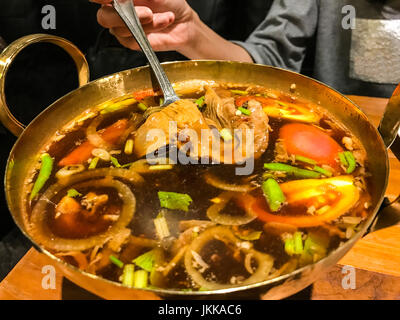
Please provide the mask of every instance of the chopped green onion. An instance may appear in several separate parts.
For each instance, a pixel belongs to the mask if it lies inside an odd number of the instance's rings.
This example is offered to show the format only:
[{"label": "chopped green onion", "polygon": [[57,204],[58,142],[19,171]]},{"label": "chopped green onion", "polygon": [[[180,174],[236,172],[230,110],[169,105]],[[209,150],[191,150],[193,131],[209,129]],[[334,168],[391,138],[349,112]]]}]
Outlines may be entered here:
[{"label": "chopped green onion", "polygon": [[354,156],[352,152],[348,151],[346,151],[345,150],[344,155],[348,163],[348,167],[347,168],[346,173],[351,173],[355,170],[356,166],[356,161]]},{"label": "chopped green onion", "polygon": [[49,154],[45,153],[41,155],[41,167],[37,178],[32,189],[31,195],[30,196],[30,200],[33,200],[43,187],[49,178],[51,174],[52,173],[54,160],[53,159]]},{"label": "chopped green onion", "polygon": [[324,169],[318,166],[314,166],[313,169],[313,171],[320,173],[327,177],[331,177],[333,175],[331,171]]},{"label": "chopped green onion", "polygon": [[149,170],[151,171],[155,171],[168,170],[173,169],[173,165],[169,164],[165,164],[167,165],[153,165],[149,166]]},{"label": "chopped green onion", "polygon": [[124,153],[128,155],[131,155],[133,151],[133,147],[134,143],[133,139],[128,139],[126,142],[124,150]]},{"label": "chopped green onion", "polygon": [[134,287],[137,288],[142,289],[147,287],[148,285],[148,272],[144,270],[139,270],[134,273]]},{"label": "chopped green onion", "polygon": [[132,166],[133,162],[129,163],[128,163],[121,166],[121,168],[128,168]]},{"label": "chopped green onion", "polygon": [[134,265],[132,264],[126,264],[124,267],[122,277],[122,284],[129,287],[134,287],[134,279],[135,281],[134,273],[135,275],[134,269]]},{"label": "chopped green onion", "polygon": [[318,163],[314,160],[303,156],[297,155],[295,155],[295,160],[298,161],[309,164],[314,165],[315,165]]},{"label": "chopped green onion", "polygon": [[164,238],[168,237],[170,236],[170,232],[168,226],[165,216],[161,213],[157,216],[157,218],[153,220],[158,238],[161,240]]},{"label": "chopped green onion", "polygon": [[242,112],[241,113],[246,115],[249,116],[251,115],[251,111],[243,107],[239,107],[238,110]]},{"label": "chopped green onion", "polygon": [[290,238],[287,238],[284,243],[284,249],[287,254],[291,256],[291,255],[295,254],[294,247],[294,240],[291,236]]},{"label": "chopped green onion", "polygon": [[137,101],[136,99],[132,98],[127,98],[127,99],[120,101],[116,102],[106,106],[106,107],[99,113],[103,115],[104,114],[110,113],[123,109],[123,108],[136,103]]},{"label": "chopped green onion", "polygon": [[197,290],[200,291],[208,291],[210,290],[205,287],[201,287]]},{"label": "chopped green onion", "polygon": [[284,202],[286,201],[286,199],[279,185],[276,180],[270,178],[263,182],[262,187],[263,192],[271,210],[271,211],[275,212],[279,210]]},{"label": "chopped green onion", "polygon": [[123,262],[114,256],[112,255],[109,256],[110,261],[118,267],[121,268],[123,268],[124,264]]},{"label": "chopped green onion", "polygon": [[340,152],[342,153],[339,153],[339,158],[342,165],[347,168],[348,166],[349,165],[345,155],[344,152]]},{"label": "chopped green onion", "polygon": [[70,191],[69,189],[67,193],[68,197],[69,197],[73,198],[82,196],[81,192],[80,194],[76,189],[70,189]]},{"label": "chopped green onion", "polygon": [[250,94],[246,91],[242,90],[231,89],[233,90],[230,90],[231,92],[235,94],[242,95],[244,96]]},{"label": "chopped green onion", "polygon": [[197,107],[202,108],[204,106],[205,102],[205,96],[203,96],[201,97],[194,102],[199,106]]},{"label": "chopped green onion", "polygon": [[112,163],[116,168],[120,168],[121,166],[118,161],[115,157],[111,156],[110,159]]},{"label": "chopped green onion", "polygon": [[302,169],[285,164],[279,163],[266,163],[263,168],[273,171],[285,172],[299,178],[320,178],[320,173],[314,171],[303,169]]},{"label": "chopped green onion", "polygon": [[99,161],[99,157],[96,157],[92,159],[89,165],[89,169],[91,170],[96,168]]},{"label": "chopped green onion", "polygon": [[193,201],[191,197],[189,195],[185,194],[177,193],[173,192],[169,192],[159,191],[158,195],[160,202],[161,207],[174,210],[182,210],[187,212],[189,210],[189,206],[192,201]]},{"label": "chopped green onion", "polygon": [[230,129],[225,128],[221,130],[220,131],[220,135],[223,139],[224,141],[228,142],[233,140],[233,139]]},{"label": "chopped green onion", "polygon": [[138,108],[143,111],[145,111],[149,108],[142,102],[139,102],[138,104]]},{"label": "chopped green onion", "polygon": [[152,251],[149,251],[141,255],[132,261],[135,265],[141,268],[146,271],[150,272],[152,271],[154,266],[155,256],[153,249]]},{"label": "chopped green onion", "polygon": [[294,253],[297,254],[302,254],[303,250],[303,249],[302,232],[295,232],[293,236],[294,246]]},{"label": "chopped green onion", "polygon": [[159,100],[159,104],[161,107],[164,103],[164,99],[162,96]]}]

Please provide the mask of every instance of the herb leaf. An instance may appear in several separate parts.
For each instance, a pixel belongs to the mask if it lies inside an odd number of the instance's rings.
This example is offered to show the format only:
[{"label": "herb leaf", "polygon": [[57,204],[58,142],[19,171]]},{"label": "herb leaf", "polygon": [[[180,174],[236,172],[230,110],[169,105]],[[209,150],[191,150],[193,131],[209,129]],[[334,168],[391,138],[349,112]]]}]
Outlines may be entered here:
[{"label": "herb leaf", "polygon": [[173,192],[169,192],[159,191],[158,195],[160,202],[161,207],[174,210],[182,210],[186,212],[189,210],[189,206],[193,200],[192,199],[189,195],[185,194],[177,193]]}]

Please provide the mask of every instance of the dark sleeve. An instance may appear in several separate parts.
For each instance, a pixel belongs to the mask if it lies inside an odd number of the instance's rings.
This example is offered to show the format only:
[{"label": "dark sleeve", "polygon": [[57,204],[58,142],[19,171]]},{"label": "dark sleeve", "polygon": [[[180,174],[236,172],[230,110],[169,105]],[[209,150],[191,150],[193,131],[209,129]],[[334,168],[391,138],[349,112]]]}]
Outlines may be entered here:
[{"label": "dark sleeve", "polygon": [[300,1],[288,0],[275,0],[265,19],[248,38],[245,42],[232,41],[247,50],[252,57],[255,63],[275,66],[299,72],[306,53],[307,42],[314,34],[316,30],[318,18],[318,0],[304,0]]}]

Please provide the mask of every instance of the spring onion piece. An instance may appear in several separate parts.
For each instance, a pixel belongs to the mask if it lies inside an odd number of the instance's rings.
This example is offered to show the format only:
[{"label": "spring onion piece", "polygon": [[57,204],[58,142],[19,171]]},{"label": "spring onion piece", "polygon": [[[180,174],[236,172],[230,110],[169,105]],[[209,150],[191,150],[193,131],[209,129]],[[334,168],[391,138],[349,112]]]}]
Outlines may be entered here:
[{"label": "spring onion piece", "polygon": [[169,170],[173,169],[173,165],[169,164],[165,164],[167,165],[152,165],[148,167],[150,168],[147,168],[151,171],[154,171]]},{"label": "spring onion piece", "polygon": [[354,156],[352,152],[348,151],[346,151],[345,150],[344,155],[347,161],[348,165],[346,172],[346,173],[350,174],[351,173],[355,170],[356,166],[356,161]]},{"label": "spring onion piece", "polygon": [[251,115],[251,111],[243,107],[239,107],[238,109],[241,113],[246,115],[249,116]]},{"label": "spring onion piece", "polygon": [[133,139],[128,139],[126,142],[124,150],[124,153],[128,155],[131,155],[133,151],[133,146],[134,142]]},{"label": "spring onion piece", "polygon": [[247,91],[241,90],[235,90],[234,89],[230,90],[232,93],[245,96],[249,94]]},{"label": "spring onion piece", "polygon": [[294,240],[291,236],[290,238],[287,238],[284,243],[284,249],[287,254],[291,256],[291,255],[295,254],[294,245]]},{"label": "spring onion piece", "polygon": [[157,235],[160,240],[170,236],[170,233],[166,219],[163,213],[161,212],[157,217],[157,218],[153,220]]},{"label": "spring onion piece", "polygon": [[69,197],[73,198],[82,196],[81,192],[80,194],[76,189],[70,189],[70,191],[69,189],[67,193],[68,197]]},{"label": "spring onion piece", "polygon": [[161,207],[174,210],[182,210],[187,212],[189,210],[189,206],[192,201],[193,201],[191,197],[189,195],[185,194],[177,193],[173,192],[169,192],[159,191],[158,195],[160,202]]},{"label": "spring onion piece", "polygon": [[309,164],[314,165],[315,165],[318,163],[314,160],[303,156],[297,155],[295,155],[295,160],[298,161]]},{"label": "spring onion piece", "polygon": [[37,178],[35,182],[30,196],[30,200],[33,200],[43,187],[49,178],[51,174],[52,173],[54,160],[53,159],[49,154],[45,153],[41,155],[41,167]]},{"label": "spring onion piece", "polygon": [[124,267],[122,277],[122,284],[129,287],[134,287],[134,279],[135,281],[134,273],[135,275],[134,269],[134,265],[132,264],[126,264]]},{"label": "spring onion piece", "polygon": [[99,161],[99,159],[100,158],[96,157],[92,159],[89,165],[89,169],[92,170],[96,168]]},{"label": "spring onion piece", "polygon": [[263,182],[262,187],[265,197],[270,208],[272,212],[274,212],[278,211],[286,200],[285,196],[276,180],[272,179],[267,179],[267,180]]},{"label": "spring onion piece", "polygon": [[320,173],[325,176],[328,177],[332,177],[332,175],[333,175],[331,171],[324,169],[318,166],[314,166],[313,169],[313,171]]},{"label": "spring onion piece", "polygon": [[155,254],[153,250],[151,250],[141,255],[132,261],[135,265],[146,271],[150,272],[153,270],[155,258]]},{"label": "spring onion piece", "polygon": [[164,103],[164,99],[162,96],[159,100],[159,104],[161,107]]},{"label": "spring onion piece", "polygon": [[116,158],[111,156],[110,159],[112,163],[116,168],[120,168],[121,166]]},{"label": "spring onion piece", "polygon": [[139,270],[134,273],[134,287],[137,288],[141,289],[142,288],[146,288],[148,285],[148,281],[149,275],[148,277],[148,272],[144,270]]},{"label": "spring onion piece", "polygon": [[348,167],[348,165],[349,165],[345,155],[344,152],[340,152],[342,153],[339,153],[339,158],[341,163],[344,167]]},{"label": "spring onion piece", "polygon": [[223,139],[224,141],[228,142],[233,140],[233,138],[230,130],[226,128],[224,128],[220,130],[220,135]]},{"label": "spring onion piece", "polygon": [[205,102],[205,96],[203,96],[201,97],[194,102],[199,106],[197,107],[202,108],[204,106]]},{"label": "spring onion piece", "polygon": [[285,164],[279,163],[266,163],[263,168],[273,171],[285,172],[299,178],[318,178],[322,175],[319,173],[314,171],[303,169],[302,169]]},{"label": "spring onion piece", "polygon": [[302,232],[295,232],[293,236],[294,246],[294,253],[297,254],[302,254],[303,250],[303,249]]},{"label": "spring onion piece", "polygon": [[132,98],[127,98],[127,99],[120,101],[114,103],[109,105],[107,104],[105,108],[102,110],[101,110],[100,114],[105,114],[117,111],[122,109],[127,106],[135,104],[137,101],[136,99]]},{"label": "spring onion piece", "polygon": [[121,268],[123,268],[124,264],[123,262],[114,256],[112,255],[109,256],[110,261],[118,267]]},{"label": "spring onion piece", "polygon": [[140,110],[145,111],[149,108],[142,102],[139,102],[141,103],[137,103],[139,104],[137,105]]}]

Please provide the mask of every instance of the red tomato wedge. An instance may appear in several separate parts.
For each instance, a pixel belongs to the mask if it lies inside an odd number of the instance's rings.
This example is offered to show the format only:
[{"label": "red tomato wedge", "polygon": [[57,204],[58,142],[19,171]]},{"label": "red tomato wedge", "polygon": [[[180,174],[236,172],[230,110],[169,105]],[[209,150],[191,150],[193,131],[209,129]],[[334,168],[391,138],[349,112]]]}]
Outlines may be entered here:
[{"label": "red tomato wedge", "polygon": [[[60,166],[65,166],[72,165],[81,164],[88,160],[92,156],[92,152],[95,147],[90,142],[86,141],[76,148],[69,154],[61,160],[58,164]],[[106,142],[111,144],[115,144],[122,135],[127,128],[128,124],[127,119],[121,119],[116,122],[110,126],[99,132],[100,137],[102,137]]]},{"label": "red tomato wedge", "polygon": [[326,164],[334,167],[338,167],[338,153],[343,152],[343,148],[331,137],[323,131],[314,126],[305,124],[295,123],[285,125],[280,129],[279,138],[282,139],[284,147],[289,155],[297,155],[309,158],[315,160],[319,164]]}]

